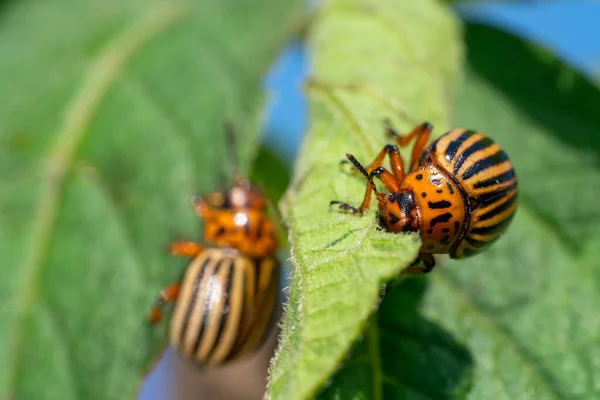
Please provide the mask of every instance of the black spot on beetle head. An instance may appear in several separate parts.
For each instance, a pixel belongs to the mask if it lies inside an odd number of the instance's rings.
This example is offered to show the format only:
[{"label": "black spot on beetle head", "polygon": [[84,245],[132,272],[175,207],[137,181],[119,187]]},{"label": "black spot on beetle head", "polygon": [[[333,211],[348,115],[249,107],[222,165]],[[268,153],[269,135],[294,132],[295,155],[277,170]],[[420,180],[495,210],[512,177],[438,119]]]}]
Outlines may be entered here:
[{"label": "black spot on beetle head", "polygon": [[384,199],[380,200],[379,207],[380,216],[379,221],[381,226],[392,232],[405,232],[416,231],[417,227],[417,221],[414,221],[413,212],[415,208],[413,193],[409,190],[402,190],[387,195]]},{"label": "black spot on beetle head", "polygon": [[414,231],[412,224],[408,223],[407,223],[402,226],[402,232],[410,232]]},{"label": "black spot on beetle head", "polygon": [[399,194],[397,192],[393,192],[388,194],[387,199],[388,202],[393,203],[397,201],[398,199]]}]

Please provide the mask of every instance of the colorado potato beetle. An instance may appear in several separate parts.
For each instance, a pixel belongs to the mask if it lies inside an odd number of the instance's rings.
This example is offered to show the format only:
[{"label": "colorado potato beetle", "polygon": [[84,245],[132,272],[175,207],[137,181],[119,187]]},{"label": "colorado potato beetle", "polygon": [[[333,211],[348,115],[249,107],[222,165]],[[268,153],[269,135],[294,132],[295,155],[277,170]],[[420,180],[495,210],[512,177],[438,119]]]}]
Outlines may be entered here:
[{"label": "colorado potato beetle", "polygon": [[[481,133],[473,130],[455,129],[448,131],[426,148],[433,126],[428,123],[423,123],[405,135],[398,134],[389,121],[385,121],[385,131],[395,138],[397,145],[386,145],[368,167],[364,168],[352,154],[346,154],[347,158],[368,181],[362,204],[358,207],[335,200],[329,205],[338,204],[341,211],[363,214],[369,207],[372,190],[377,198],[379,211],[379,226],[390,232],[418,232],[423,240],[419,256],[404,273],[426,273],[431,271],[435,265],[434,254],[448,254],[452,258],[459,259],[472,256],[485,250],[506,231],[515,213],[517,206],[517,178],[511,162],[499,145]],[[412,150],[408,174],[404,169],[404,163],[398,148],[407,146],[413,139],[417,139]],[[373,182],[374,176],[380,180],[388,193],[380,193]],[[391,172],[382,166],[385,155],[389,155]],[[416,267],[422,262],[425,268]]]},{"label": "colorado potato beetle", "polygon": [[[203,241],[217,244],[217,248],[206,248],[200,244],[189,241],[173,242],[169,248],[171,253],[192,258],[181,279],[162,290],[150,314],[150,323],[155,324],[162,320],[162,308],[166,303],[175,302],[169,328],[170,343],[183,356],[200,364],[218,364],[240,357],[257,349],[270,330],[277,312],[277,302],[279,275],[279,264],[275,256],[278,246],[274,224],[266,212],[267,200],[258,187],[252,185],[248,179],[240,177],[234,170],[234,183],[230,189],[193,197],[196,214],[204,220]],[[225,123],[225,131],[228,135],[229,152],[233,152],[234,135],[230,125]]]},{"label": "colorado potato beetle", "polygon": [[262,344],[275,320],[279,273],[279,265],[275,258],[252,259],[241,255],[236,250],[223,248],[205,248],[193,242],[176,242],[171,245],[171,252],[177,255],[194,257],[184,272],[182,279],[162,290],[151,312],[151,323],[159,323],[162,318],[162,306],[169,302],[175,301],[170,321],[169,337],[170,343],[181,355],[201,365],[217,365],[250,354]]}]

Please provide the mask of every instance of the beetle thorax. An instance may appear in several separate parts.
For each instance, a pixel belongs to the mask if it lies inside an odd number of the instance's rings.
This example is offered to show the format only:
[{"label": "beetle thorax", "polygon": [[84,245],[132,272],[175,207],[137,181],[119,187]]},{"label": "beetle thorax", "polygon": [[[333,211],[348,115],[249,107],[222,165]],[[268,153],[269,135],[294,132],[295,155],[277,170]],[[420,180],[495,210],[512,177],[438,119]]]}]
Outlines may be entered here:
[{"label": "beetle thorax", "polygon": [[459,239],[467,224],[466,214],[468,205],[462,188],[448,173],[436,165],[430,163],[420,167],[406,175],[401,188],[410,190],[414,196],[414,204],[418,218],[419,229],[423,242],[423,251],[427,253],[436,254],[448,253],[455,241]]},{"label": "beetle thorax", "polygon": [[417,231],[418,228],[415,210],[415,206],[413,193],[409,190],[403,190],[387,194],[379,203],[380,219],[380,225],[389,231],[394,232],[410,232]]}]

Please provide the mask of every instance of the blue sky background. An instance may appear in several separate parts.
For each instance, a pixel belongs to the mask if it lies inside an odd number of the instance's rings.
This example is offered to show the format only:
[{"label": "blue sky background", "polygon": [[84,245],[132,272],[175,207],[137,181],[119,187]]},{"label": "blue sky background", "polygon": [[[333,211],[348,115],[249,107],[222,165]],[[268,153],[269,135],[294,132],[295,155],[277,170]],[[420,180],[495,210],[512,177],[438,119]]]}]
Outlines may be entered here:
[{"label": "blue sky background", "polygon": [[[532,41],[550,50],[580,72],[591,78],[600,78],[600,1],[566,0],[523,0],[519,1],[477,1],[473,3],[461,3],[454,7],[464,19],[489,24],[503,29],[527,40]],[[274,150],[291,167],[294,158],[306,125],[306,108],[301,91],[301,83],[307,74],[307,56],[301,43],[294,43],[285,49],[279,59],[265,79],[265,85],[272,97],[266,111],[268,116],[265,131],[265,145]],[[148,378],[140,394],[139,400],[160,400],[169,399],[169,372],[170,360],[166,356]]]}]

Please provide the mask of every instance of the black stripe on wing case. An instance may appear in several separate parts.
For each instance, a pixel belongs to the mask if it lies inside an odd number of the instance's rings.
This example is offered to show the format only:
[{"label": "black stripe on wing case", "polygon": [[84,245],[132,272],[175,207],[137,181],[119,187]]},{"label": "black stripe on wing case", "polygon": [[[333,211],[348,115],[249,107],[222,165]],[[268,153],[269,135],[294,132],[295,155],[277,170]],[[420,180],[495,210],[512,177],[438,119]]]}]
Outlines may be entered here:
[{"label": "black stripe on wing case", "polygon": [[445,157],[447,162],[451,162],[454,158],[458,149],[464,142],[466,140],[473,134],[473,131],[467,131],[463,131],[461,135],[454,140],[449,143],[445,152]]},{"label": "black stripe on wing case", "polygon": [[[205,303],[202,312],[203,314],[202,319],[200,324],[200,328],[197,334],[193,349],[193,355],[197,352],[203,337],[204,331],[206,327],[210,322],[211,312],[212,311],[210,305],[213,300],[213,296],[216,294],[214,290],[210,290],[209,294],[205,300]],[[217,275],[220,269],[223,260],[221,258],[218,262],[213,272],[213,276]],[[204,290],[207,288],[200,288],[197,285],[197,290]],[[198,297],[196,295],[194,298]]]},{"label": "black stripe on wing case", "polygon": [[472,246],[477,248],[480,249],[490,244],[490,242],[494,240],[495,238],[491,239],[493,240],[486,241],[482,241],[467,237],[465,240]]},{"label": "black stripe on wing case", "polygon": [[516,177],[513,169],[511,168],[510,170],[504,173],[482,181],[480,181],[474,184],[474,189],[479,189],[488,187],[496,185],[500,185]]},{"label": "black stripe on wing case", "polygon": [[487,193],[481,195],[476,198],[479,202],[479,207],[484,207],[488,206],[501,199],[507,196],[516,189],[516,182],[511,185],[501,190],[494,191]]},{"label": "black stripe on wing case", "polygon": [[496,224],[486,227],[481,227],[472,229],[470,233],[485,236],[487,236],[495,234],[504,230],[510,221],[510,218],[507,218]]},{"label": "black stripe on wing case", "polygon": [[[235,264],[234,260],[230,259],[226,261],[228,261],[229,271],[227,277],[227,282],[225,286],[225,290],[222,294],[222,299],[225,302],[222,311],[223,311],[220,320],[220,324],[218,332],[213,345],[207,357],[207,360],[211,358],[220,341],[222,334],[229,317],[231,313],[229,309],[230,305],[230,297],[229,295],[231,290],[232,282],[234,276]],[[244,284],[244,280],[245,276],[242,276],[242,284]]]},{"label": "black stripe on wing case", "polygon": [[478,141],[473,144],[458,155],[458,158],[455,164],[454,171],[454,175],[458,174],[458,172],[464,163],[474,153],[481,150],[485,149],[494,144],[492,140],[484,136]]},{"label": "black stripe on wing case", "polygon": [[180,334],[180,342],[184,343],[189,321],[191,314],[195,307],[197,299],[197,293],[199,289],[198,287],[204,275],[207,265],[214,259],[209,256],[208,255],[199,269],[196,278],[192,282],[193,288],[193,292],[190,300],[190,304],[187,305],[187,309],[184,317],[182,321],[182,326]]},{"label": "black stripe on wing case", "polygon": [[499,151],[483,159],[481,159],[471,164],[467,170],[462,174],[461,179],[463,180],[467,180],[476,174],[480,172],[493,167],[502,163],[503,162],[508,160],[508,157],[504,151],[500,150]]},{"label": "black stripe on wing case", "polygon": [[478,219],[480,221],[486,220],[494,217],[499,214],[508,209],[515,203],[517,196],[515,193],[514,195],[510,197],[507,201],[498,206],[484,214],[480,215]]}]

